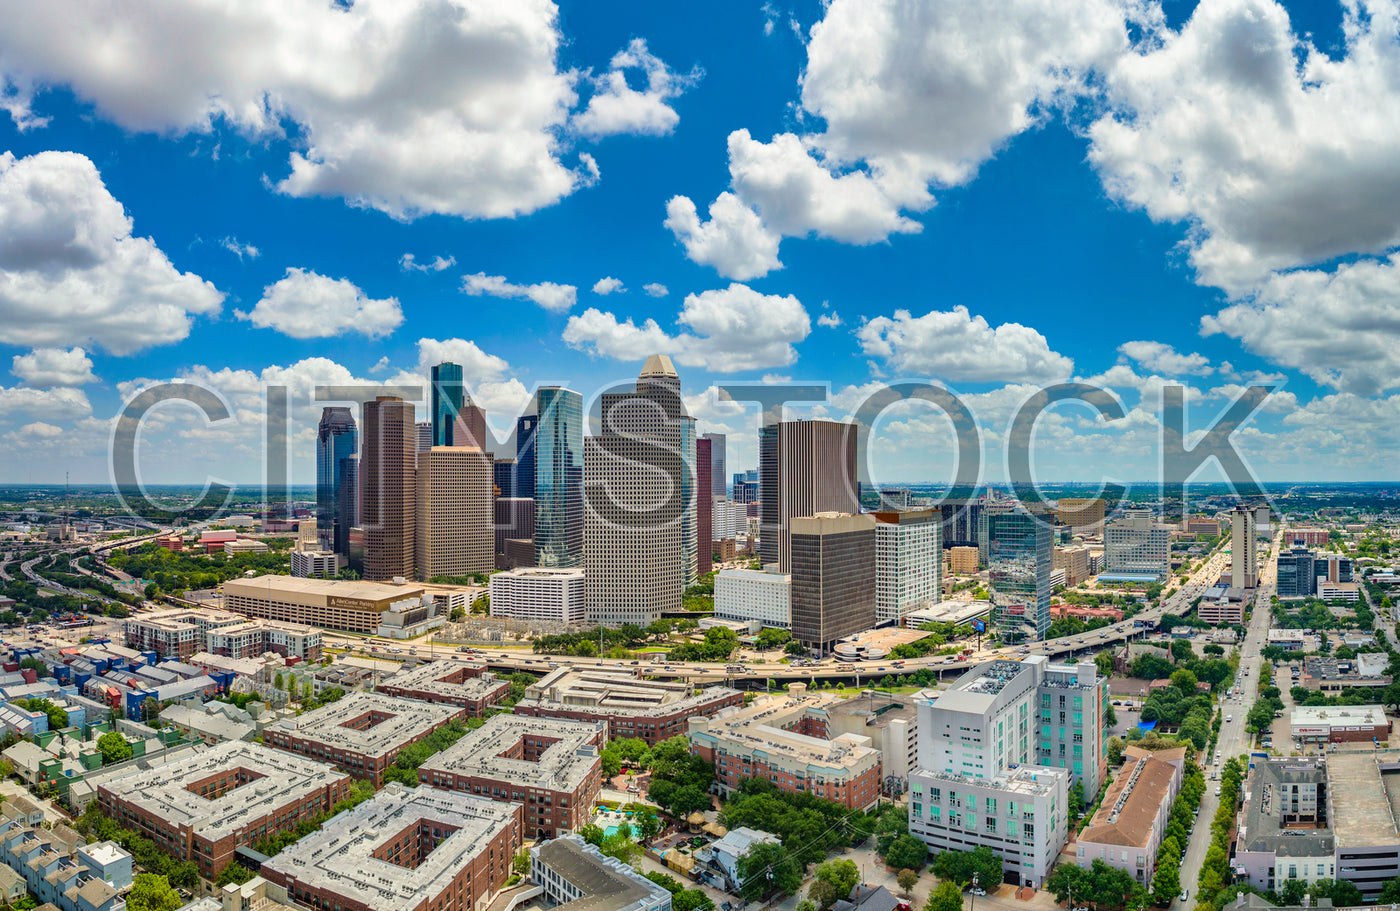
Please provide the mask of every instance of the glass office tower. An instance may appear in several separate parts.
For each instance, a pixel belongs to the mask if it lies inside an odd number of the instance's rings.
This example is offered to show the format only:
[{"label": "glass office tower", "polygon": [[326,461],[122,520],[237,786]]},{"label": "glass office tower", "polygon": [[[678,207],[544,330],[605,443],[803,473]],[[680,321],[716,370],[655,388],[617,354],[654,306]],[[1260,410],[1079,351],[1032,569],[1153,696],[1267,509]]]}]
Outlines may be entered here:
[{"label": "glass office tower", "polygon": [[321,549],[343,554],[348,552],[348,526],[342,527],[338,505],[343,483],[343,461],[358,451],[358,437],[355,421],[349,407],[325,407],[318,427],[317,444],[317,483],[316,512],[318,545]]},{"label": "glass office tower", "polygon": [[1044,639],[1050,625],[1051,575],[1053,568],[1052,521],[1019,510],[983,514],[987,532],[987,543],[993,606],[993,618],[1003,642],[1015,642]]},{"label": "glass office tower", "polygon": [[453,446],[452,426],[463,406],[464,394],[462,366],[454,363],[444,362],[430,368],[432,431],[432,446]]},{"label": "glass office tower", "polygon": [[538,415],[521,415],[517,420],[516,441],[515,497],[529,499],[534,499],[536,494],[536,438],[539,419]]},{"label": "glass office tower", "polygon": [[535,540],[536,565],[542,567],[574,567],[583,565],[583,490],[582,397],[580,393],[559,387],[541,387],[537,393],[538,422],[535,434],[535,489],[536,511]]}]

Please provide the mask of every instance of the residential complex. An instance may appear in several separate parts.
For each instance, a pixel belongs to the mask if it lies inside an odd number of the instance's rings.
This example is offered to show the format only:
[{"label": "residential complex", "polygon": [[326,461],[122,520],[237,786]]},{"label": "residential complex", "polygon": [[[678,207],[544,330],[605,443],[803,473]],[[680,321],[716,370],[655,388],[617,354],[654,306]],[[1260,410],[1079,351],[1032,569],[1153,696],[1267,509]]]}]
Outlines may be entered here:
[{"label": "residential complex", "polygon": [[790,629],[791,619],[792,575],[772,569],[767,571],[748,569],[724,569],[716,573],[714,581],[714,615],[716,619],[745,623],[757,623],[764,627]]},{"label": "residential complex", "polygon": [[349,793],[351,778],[322,762],[289,755],[257,744],[233,741],[190,753],[160,767],[107,777],[98,785],[97,798],[105,814],[116,822],[143,835],[174,858],[196,862],[201,875],[211,880],[232,860],[235,849],[296,827],[299,822],[324,814]]},{"label": "residential complex", "polygon": [[419,787],[410,789],[393,782],[369,800],[339,815],[261,865],[260,875],[283,889],[300,906],[348,911],[475,911],[497,892],[510,875],[512,858],[522,842],[521,807],[472,795]]},{"label": "residential complex", "polygon": [[484,665],[474,665],[452,660],[438,660],[402,671],[378,684],[377,691],[385,695],[459,707],[467,710],[468,717],[481,718],[486,709],[506,695],[510,686],[509,682],[485,671]]},{"label": "residential complex", "polygon": [[566,835],[531,847],[530,879],[541,888],[548,904],[560,911],[672,911],[671,893],[618,859],[604,855],[577,835]]},{"label": "residential complex", "polygon": [[123,632],[126,645],[139,651],[152,651],[161,659],[174,658],[184,661],[200,651],[208,651],[207,638],[210,631],[245,623],[247,618],[235,613],[210,609],[193,610],[177,608],[150,612],[133,616],[123,620]]},{"label": "residential complex", "polygon": [[264,742],[272,747],[332,763],[355,777],[370,780],[377,788],[382,782],[382,776],[403,748],[419,741],[443,726],[467,716],[466,710],[456,706],[433,704],[366,692],[356,692],[330,704],[295,717],[279,721],[264,730]]},{"label": "residential complex", "polygon": [[1070,527],[1072,536],[1089,536],[1098,535],[1103,532],[1107,501],[1100,498],[1065,498],[1058,501],[1056,516],[1059,523]]},{"label": "residential complex", "polygon": [[959,575],[975,575],[979,568],[979,555],[977,546],[955,546],[949,549],[950,561],[950,572]]},{"label": "residential complex", "polygon": [[871,806],[881,794],[881,755],[868,736],[832,733],[828,707],[842,698],[830,694],[807,695],[805,683],[791,683],[785,695],[760,696],[750,705],[726,711],[712,717],[692,717],[688,732],[692,752],[715,765],[715,782],[722,796],[733,792],[745,778],[766,777],[780,790],[813,794],[858,810]]},{"label": "residential complex", "polygon": [[1056,547],[1053,552],[1054,569],[1065,571],[1064,584],[1069,587],[1074,587],[1087,580],[1090,576],[1090,569],[1089,548],[1082,546]]},{"label": "residential complex", "polygon": [[1087,869],[1096,859],[1129,873],[1144,887],[1152,881],[1159,849],[1165,834],[1172,806],[1184,780],[1185,747],[1154,753],[1130,746],[1125,753],[1125,763],[1108,788],[1097,811],[1077,838],[1076,853],[1078,865]]},{"label": "residential complex", "polygon": [[535,718],[501,714],[493,716],[482,727],[471,732],[444,751],[426,760],[417,771],[422,784],[524,805],[523,830],[528,838],[551,838],[577,830],[590,820],[601,785],[601,750],[607,740],[607,724],[601,721],[585,722],[551,718]]},{"label": "residential complex", "polygon": [[1285,760],[1269,759],[1255,762],[1245,783],[1245,801],[1239,814],[1235,866],[1242,880],[1260,889],[1276,890],[1289,879],[1311,883],[1323,879],[1336,879],[1336,837],[1330,826],[1332,815],[1328,803],[1328,778],[1326,765],[1311,757]]},{"label": "residential complex", "polygon": [[1230,587],[1245,590],[1253,590],[1258,584],[1258,567],[1255,514],[1246,507],[1239,506],[1230,515],[1231,538]]},{"label": "residential complex", "polygon": [[942,522],[940,512],[930,508],[893,512],[876,512],[876,623],[901,625],[905,615],[917,607],[941,599],[942,552],[941,541]]},{"label": "residential complex", "polygon": [[290,575],[304,577],[335,578],[342,566],[342,559],[340,554],[329,551],[309,550],[293,550],[290,554]]},{"label": "residential complex", "polygon": [[597,667],[559,667],[528,688],[515,708],[516,715],[608,722],[608,739],[639,738],[651,744],[688,732],[687,719],[712,715],[726,708],[743,705],[743,694],[727,687],[713,686],[696,693],[689,682],[639,679],[631,668],[601,666]]},{"label": "residential complex", "polygon": [[585,620],[585,570],[577,568],[541,568],[525,567],[492,574],[489,581],[489,615],[528,621],[544,621],[568,624],[582,624]]},{"label": "residential complex", "polygon": [[268,653],[297,658],[307,662],[320,662],[322,655],[322,631],[314,627],[291,623],[259,619],[210,629],[205,635],[204,651],[210,654],[231,658],[256,658]]}]

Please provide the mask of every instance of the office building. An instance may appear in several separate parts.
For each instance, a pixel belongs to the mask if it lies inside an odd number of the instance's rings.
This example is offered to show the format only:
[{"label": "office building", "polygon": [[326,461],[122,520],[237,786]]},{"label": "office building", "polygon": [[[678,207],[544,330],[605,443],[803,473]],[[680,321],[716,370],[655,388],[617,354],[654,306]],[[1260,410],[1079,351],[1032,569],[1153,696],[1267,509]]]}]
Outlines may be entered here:
[{"label": "office building", "polygon": [[514,495],[521,498],[534,499],[536,494],[536,437],[539,421],[538,413],[519,416],[516,423],[516,486]]},{"label": "office building", "polygon": [[760,429],[760,554],[763,565],[777,563],[782,572],[791,572],[791,519],[827,512],[854,514],[860,513],[856,470],[857,428],[855,424],[819,420],[775,422]]},{"label": "office building", "polygon": [[428,703],[362,691],[347,695],[335,702],[295,717],[278,721],[264,729],[264,742],[275,749],[330,761],[353,777],[369,780],[378,788],[383,782],[382,777],[402,749],[423,739],[441,727],[467,717],[466,710],[457,706]]},{"label": "office building", "polygon": [[1277,592],[1279,597],[1307,597],[1318,595],[1320,586],[1326,583],[1336,584],[1353,582],[1353,563],[1349,557],[1330,554],[1317,554],[1296,540],[1289,550],[1280,552],[1276,560],[1277,576]]},{"label": "office building", "polygon": [[[341,483],[337,499],[337,507],[335,533],[338,538],[343,538],[344,550],[337,544],[338,552],[345,556],[347,565],[359,572],[363,572],[363,531],[360,512],[361,488],[360,457],[358,453],[341,460]],[[357,549],[350,546],[353,537],[360,543]]]},{"label": "office building", "polygon": [[587,536],[585,584],[588,621],[610,626],[633,624],[643,627],[660,618],[663,612],[679,610],[687,576],[686,475],[690,474],[683,455],[685,433],[695,425],[685,414],[678,377],[668,357],[654,354],[644,363],[633,392],[602,394],[600,432],[584,439],[585,467],[588,480]]},{"label": "office building", "polygon": [[419,422],[415,424],[415,452],[423,452],[432,447],[432,422]]},{"label": "office building", "polygon": [[386,696],[414,699],[437,704],[456,706],[467,710],[468,717],[480,718],[485,710],[508,694],[510,682],[485,671],[485,667],[451,660],[437,660],[401,671],[377,685],[377,692]]},{"label": "office building", "polygon": [[352,779],[323,762],[290,755],[252,743],[231,741],[183,754],[180,758],[147,770],[136,768],[101,778],[96,795],[105,816],[152,839],[166,853],[181,861],[194,861],[202,877],[213,880],[233,858],[236,849],[296,828],[299,823],[328,814],[333,806],[348,795]]},{"label": "office building", "polygon": [[421,787],[410,789],[394,782],[369,800],[338,815],[261,865],[260,876],[280,888],[300,907],[354,911],[478,911],[493,897],[511,875],[511,860],[523,841],[520,805],[492,801],[471,795]]},{"label": "office building", "polygon": [[[460,365],[445,361],[430,368],[430,410],[432,429],[431,446],[453,446],[453,426],[462,410],[464,398],[463,371]],[[479,438],[475,445],[481,445]]]},{"label": "office building", "polygon": [[728,491],[726,487],[727,471],[726,457],[727,439],[726,434],[716,433],[705,433],[702,438],[709,441],[710,463],[709,477],[711,482],[709,490],[711,497],[728,498]]},{"label": "office building", "polygon": [[695,537],[697,552],[697,577],[703,577],[712,572],[715,535],[713,518],[715,501],[712,481],[713,459],[711,434],[696,440],[696,487],[694,508],[695,522]]},{"label": "office building", "polygon": [[793,518],[789,521],[791,564],[791,632],[794,639],[805,646],[828,653],[840,639],[874,627],[877,588],[876,523],[874,516],[822,513],[815,516]]},{"label": "office building", "polygon": [[1122,516],[1108,521],[1104,529],[1105,573],[1110,574],[1122,574],[1128,576],[1151,576],[1158,580],[1165,579],[1171,573],[1171,527],[1158,522],[1152,511],[1145,509],[1125,510]]},{"label": "office building", "polygon": [[714,577],[714,619],[752,624],[756,622],[764,627],[791,629],[792,574],[750,569],[721,569]]},{"label": "office building", "polygon": [[679,423],[680,440],[681,536],[683,589],[693,585],[698,580],[699,550],[697,482],[698,478],[698,467],[696,421],[693,417],[683,416]]},{"label": "office building", "polygon": [[361,516],[365,534],[364,578],[377,581],[413,577],[415,556],[416,462],[414,412],[413,405],[396,396],[382,396],[364,404],[362,422],[364,433],[360,462]]},{"label": "office building", "polygon": [[317,466],[316,521],[320,549],[343,554],[347,552],[349,526],[340,525],[342,490],[346,482],[344,461],[357,453],[358,437],[354,420],[349,407],[325,407],[322,413],[317,432]]},{"label": "office building", "polygon": [[582,625],[586,618],[585,574],[583,569],[569,568],[531,568],[527,567],[494,573],[489,580],[489,608],[491,616],[518,620]]},{"label": "office building", "polygon": [[949,549],[950,559],[950,572],[959,575],[975,575],[979,569],[979,555],[977,546],[957,546]]},{"label": "office building", "polygon": [[579,829],[590,820],[602,784],[600,752],[607,741],[607,724],[601,721],[587,722],[499,714],[422,764],[418,770],[420,783],[437,788],[470,793],[497,801],[523,805],[525,833],[532,839],[553,838]]},{"label": "office building", "polygon": [[1073,536],[1090,536],[1102,534],[1105,520],[1106,500],[1099,498],[1066,498],[1058,501],[1057,506],[1056,517],[1059,523],[1069,527]]},{"label": "office building", "polygon": [[1266,504],[1253,507],[1255,519],[1256,533],[1259,538],[1271,541],[1273,529],[1271,508]]},{"label": "office building", "polygon": [[1078,838],[1076,846],[1077,865],[1088,870],[1096,860],[1127,872],[1144,888],[1152,882],[1158,851],[1164,838],[1172,806],[1184,779],[1185,747],[1154,754],[1138,748],[1130,748],[1122,769],[1110,784],[1098,809]]},{"label": "office building", "polygon": [[752,504],[758,502],[760,495],[760,486],[757,469],[733,474],[732,500],[740,504]]},{"label": "office building", "polygon": [[[495,551],[498,569],[515,568],[515,564],[508,563],[505,559],[507,540],[532,540],[535,532],[536,505],[534,499],[498,497],[494,503],[494,525]],[[524,565],[532,565],[534,560],[533,543],[531,543],[527,560]]]},{"label": "office building", "polygon": [[1244,507],[1238,507],[1230,514],[1231,524],[1231,554],[1230,587],[1245,590],[1253,590],[1258,584],[1258,568],[1255,517],[1254,513]]},{"label": "office building", "polygon": [[[576,392],[558,387],[541,387],[537,393],[538,418],[534,434],[536,529],[534,540],[536,554],[535,565],[546,567],[577,567],[583,565],[584,522],[583,478],[582,396]],[[525,459],[519,454],[516,458],[523,464]]]},{"label": "office building", "polygon": [[722,797],[734,792],[744,780],[757,777],[767,778],[777,789],[791,793],[807,793],[839,803],[853,810],[871,807],[881,794],[881,755],[868,736],[832,733],[828,709],[841,698],[830,694],[807,694],[805,683],[790,683],[786,694],[759,696],[749,705],[712,716],[690,718],[688,732],[692,753],[715,765],[715,782]]},{"label": "office building", "polygon": [[618,859],[603,854],[576,834],[570,834],[535,845],[531,850],[530,881],[541,888],[548,906],[559,911],[672,911],[671,893]]},{"label": "office building", "polygon": [[743,705],[743,694],[729,687],[711,686],[696,694],[694,686],[688,682],[637,678],[632,668],[598,666],[585,668],[559,667],[529,687],[514,709],[516,715],[607,722],[610,739],[635,737],[646,741],[649,745],[686,732],[688,718],[712,715],[726,708]]},{"label": "office building", "polygon": [[905,615],[922,604],[940,600],[942,579],[941,513],[937,510],[930,508],[895,512],[875,512],[876,522],[876,623],[901,625]]},{"label": "office building", "polygon": [[1054,569],[1065,571],[1065,585],[1069,587],[1077,586],[1089,578],[1089,549],[1081,545],[1073,547],[1056,547],[1053,554],[1054,560]]},{"label": "office building", "polygon": [[1102,719],[1108,681],[1097,675],[1093,662],[1056,666],[1040,655],[1018,662],[997,659],[969,670],[946,690],[919,693],[917,770],[910,776],[909,829],[935,851],[966,850],[985,844],[1001,856],[1009,883],[1040,887],[1067,840],[1067,801],[1071,785],[1080,781],[1086,794],[1096,793],[1106,771]]},{"label": "office building", "polygon": [[343,561],[339,554],[328,551],[295,551],[290,552],[290,575],[300,577],[334,578],[340,571]]},{"label": "office building", "polygon": [[988,511],[982,516],[987,528],[987,559],[993,606],[993,619],[1004,642],[1014,642],[1043,639],[1050,625],[1051,574],[1053,570],[1053,551],[1051,527],[1047,521],[1022,511]]},{"label": "office building", "polygon": [[517,480],[518,461],[514,459],[494,458],[493,463],[494,497],[512,499],[517,498],[518,485]]},{"label": "office building", "polygon": [[417,502],[415,542],[415,561],[419,575],[426,580],[441,576],[460,576],[494,571],[495,565],[495,539],[491,457],[475,446],[435,446],[419,455],[417,474]]}]

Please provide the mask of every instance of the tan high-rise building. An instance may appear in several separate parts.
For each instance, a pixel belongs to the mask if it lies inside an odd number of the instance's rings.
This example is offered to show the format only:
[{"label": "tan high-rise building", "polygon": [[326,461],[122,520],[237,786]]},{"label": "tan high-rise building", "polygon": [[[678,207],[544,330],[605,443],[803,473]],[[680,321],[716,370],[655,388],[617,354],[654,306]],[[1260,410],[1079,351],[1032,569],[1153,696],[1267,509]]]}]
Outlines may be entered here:
[{"label": "tan high-rise building", "polygon": [[1253,589],[1258,585],[1258,565],[1256,543],[1256,515],[1249,509],[1242,506],[1236,508],[1231,514],[1231,587],[1243,589]]},{"label": "tan high-rise building", "polygon": [[1054,549],[1054,568],[1065,570],[1065,586],[1073,587],[1085,581],[1089,576],[1089,553],[1088,548],[1081,546]]},{"label": "tan high-rise building", "polygon": [[971,546],[955,546],[950,549],[950,570],[952,574],[963,575],[975,575],[978,571],[978,564],[979,552],[977,547]]},{"label": "tan high-rise building", "polygon": [[791,572],[791,535],[788,524],[795,517],[808,517],[824,512],[855,514],[860,512],[856,471],[857,425],[823,420],[776,422],[760,429],[760,555],[764,565],[777,563],[783,573]]},{"label": "tan high-rise building", "polygon": [[[455,576],[491,572],[495,567],[495,547],[492,457],[477,446],[433,446],[418,455],[415,561],[418,573],[424,581],[440,576]],[[460,417],[454,430],[454,439],[465,438]]]},{"label": "tan high-rise building", "polygon": [[412,578],[414,574],[416,489],[415,476],[417,437],[413,405],[396,396],[381,396],[363,404],[362,421],[363,436],[360,462],[361,516],[365,539],[364,578],[371,581],[390,580],[397,576]]},{"label": "tan high-rise building", "polygon": [[1102,534],[1105,517],[1106,500],[1095,498],[1066,498],[1058,501],[1057,510],[1057,519],[1061,524],[1070,526],[1074,535],[1095,535]]},{"label": "tan high-rise building", "polygon": [[646,360],[633,392],[603,393],[600,406],[602,432],[584,438],[585,588],[587,620],[607,626],[634,624],[644,627],[660,618],[663,611],[680,610],[687,569],[686,541],[687,519],[683,473],[688,471],[681,453],[686,431],[694,426],[685,415],[679,379],[668,356],[654,354]]}]

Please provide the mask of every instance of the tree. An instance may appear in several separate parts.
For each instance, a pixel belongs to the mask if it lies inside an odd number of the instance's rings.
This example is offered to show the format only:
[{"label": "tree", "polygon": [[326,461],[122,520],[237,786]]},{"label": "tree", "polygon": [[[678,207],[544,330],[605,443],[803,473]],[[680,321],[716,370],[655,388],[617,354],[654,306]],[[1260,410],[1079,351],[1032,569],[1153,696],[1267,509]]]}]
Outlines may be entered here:
[{"label": "tree", "polygon": [[923,866],[928,854],[927,845],[919,839],[907,834],[895,839],[886,853],[885,858],[887,865],[897,868],[917,870]]},{"label": "tree", "polygon": [[123,735],[115,731],[111,731],[100,736],[96,743],[98,751],[102,754],[104,765],[113,764],[132,758],[133,750],[130,744]]},{"label": "tree", "polygon": [[1173,687],[1180,691],[1183,695],[1192,697],[1196,694],[1198,681],[1196,675],[1189,670],[1181,669],[1172,673],[1170,678]]},{"label": "tree", "polygon": [[859,870],[854,861],[847,859],[825,861],[817,867],[815,873],[816,880],[808,891],[808,896],[822,909],[830,908],[836,901],[847,899],[859,880]]},{"label": "tree", "polygon": [[1111,737],[1108,742],[1107,749],[1107,758],[1110,765],[1117,765],[1122,761],[1123,755],[1126,745],[1124,741],[1118,737]]},{"label": "tree", "polygon": [[1078,819],[1082,814],[1084,810],[1084,791],[1082,781],[1077,781],[1070,789],[1068,797],[1068,811],[1071,819]]},{"label": "tree", "polygon": [[242,884],[253,878],[254,874],[237,862],[229,862],[220,873],[215,882],[215,886],[220,889],[224,886],[230,884]]},{"label": "tree", "polygon": [[1109,649],[1098,653],[1095,657],[1095,662],[1097,671],[1101,676],[1108,677],[1112,675],[1114,668],[1113,654]]},{"label": "tree", "polygon": [[805,657],[808,653],[808,649],[798,642],[794,641],[788,643],[784,648],[785,654],[792,657]]},{"label": "tree", "polygon": [[133,886],[126,899],[127,911],[177,911],[184,903],[164,876],[148,873],[138,873],[134,879]]},{"label": "tree", "polygon": [[1176,639],[1171,642],[1170,651],[1173,659],[1179,662],[1192,659],[1195,655],[1190,641],[1185,639]]},{"label": "tree", "polygon": [[1111,728],[1117,724],[1116,711],[1111,703],[1105,703],[1103,717],[1103,722],[1105,727]]},{"label": "tree", "polygon": [[1155,900],[1159,905],[1164,907],[1170,903],[1181,889],[1179,859],[1175,853],[1163,851],[1158,858],[1157,867],[1152,882]]},{"label": "tree", "polygon": [[531,864],[531,858],[528,848],[522,848],[512,859],[512,872],[518,875],[523,876],[529,872]]},{"label": "tree", "polygon": [[1131,673],[1135,678],[1152,680],[1166,678],[1174,671],[1173,665],[1165,658],[1149,652],[1138,656],[1131,665]]},{"label": "tree", "polygon": [[918,873],[911,869],[901,869],[897,874],[896,881],[901,891],[907,895],[912,894],[913,887],[917,884],[919,877]]},{"label": "tree", "polygon": [[1377,905],[1400,903],[1400,877],[1389,879],[1383,884],[1376,900]]},{"label": "tree", "polygon": [[945,881],[938,884],[931,892],[928,900],[924,907],[924,911],[963,911],[963,900],[962,893],[957,884],[950,881]]},{"label": "tree", "polygon": [[763,900],[776,892],[784,897],[792,895],[800,888],[803,878],[803,871],[792,855],[778,843],[759,842],[755,844],[738,860],[737,868],[740,884],[740,895],[748,901]]},{"label": "tree", "polygon": [[588,823],[580,828],[579,834],[586,843],[597,846],[602,844],[604,837],[604,829],[593,823]]}]

